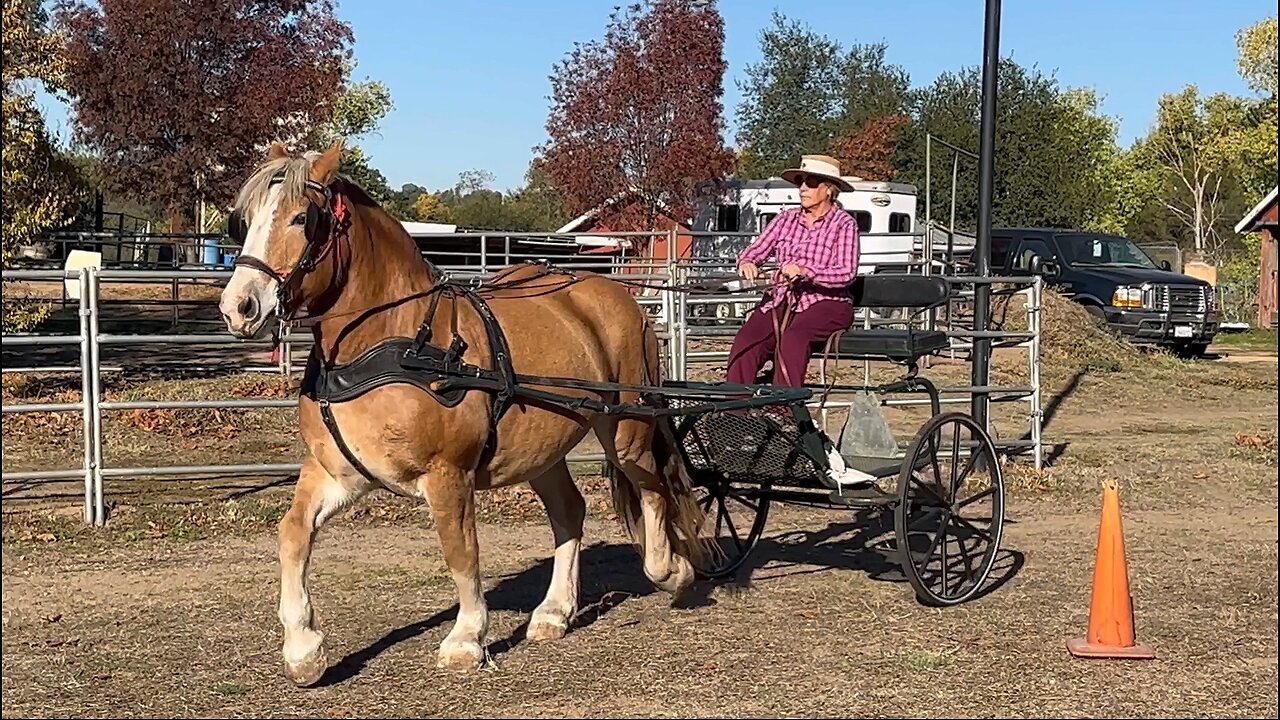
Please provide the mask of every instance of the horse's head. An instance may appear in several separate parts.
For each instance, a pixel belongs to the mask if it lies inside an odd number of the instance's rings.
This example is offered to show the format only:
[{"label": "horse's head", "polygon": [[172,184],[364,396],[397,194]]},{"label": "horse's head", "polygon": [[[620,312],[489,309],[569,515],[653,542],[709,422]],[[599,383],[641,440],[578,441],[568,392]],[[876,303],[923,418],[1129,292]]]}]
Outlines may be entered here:
[{"label": "horse's head", "polygon": [[257,336],[273,318],[291,319],[299,310],[310,305],[334,286],[338,271],[336,235],[350,208],[342,204],[337,192],[339,159],[342,148],[340,140],[323,153],[312,152],[293,157],[278,143],[273,143],[266,161],[258,167],[240,189],[228,222],[228,234],[241,245],[241,252],[235,262],[235,270],[221,296],[220,309],[229,332],[244,338]]}]

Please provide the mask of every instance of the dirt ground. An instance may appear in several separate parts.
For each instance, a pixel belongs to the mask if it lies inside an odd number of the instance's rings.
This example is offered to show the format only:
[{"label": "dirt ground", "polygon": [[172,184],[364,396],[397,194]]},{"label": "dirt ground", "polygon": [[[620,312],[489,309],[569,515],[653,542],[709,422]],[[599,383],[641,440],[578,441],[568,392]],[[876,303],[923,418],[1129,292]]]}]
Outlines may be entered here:
[{"label": "dirt ground", "polygon": [[[851,716],[962,717],[1265,717],[1277,714],[1277,408],[1275,363],[1204,363],[1176,371],[1078,373],[1046,380],[1046,436],[1059,443],[1043,472],[1019,463],[1006,469],[1009,495],[1003,550],[988,594],[958,608],[934,609],[917,604],[874,517],[841,511],[773,507],[765,537],[736,582],[702,583],[678,602],[651,588],[603,498],[599,477],[580,477],[592,510],[581,565],[581,611],[568,637],[544,646],[523,641],[523,625],[547,588],[552,540],[538,502],[525,490],[487,494],[481,506],[481,558],[491,616],[490,667],[468,676],[435,669],[435,653],[456,612],[455,592],[423,508],[377,494],[324,529],[313,559],[311,591],[328,643],[331,668],[318,689],[296,690],[281,674],[274,525],[288,504],[288,482],[212,479],[184,485],[118,481],[110,526],[96,531],[80,526],[75,499],[30,501],[6,492],[3,555],[3,710],[6,717],[122,716],[705,717]],[[1159,653],[1153,661],[1085,661],[1068,655],[1065,642],[1086,632],[1101,499],[1098,487],[1106,478],[1119,481],[1137,637]],[[184,419],[120,421],[116,451],[171,456]],[[227,442],[260,443],[263,454],[277,451],[287,419],[255,426],[230,418]],[[901,412],[893,427],[909,434],[920,412]],[[1016,433],[1019,408],[1008,404],[1006,433]],[[6,415],[6,453],[20,445]],[[76,450],[74,437],[66,450],[43,445],[46,459]],[[201,436],[179,459],[208,451]],[[163,391],[151,387],[119,390],[124,397]],[[32,427],[21,444],[55,432]],[[33,453],[12,462],[40,466]]]}]

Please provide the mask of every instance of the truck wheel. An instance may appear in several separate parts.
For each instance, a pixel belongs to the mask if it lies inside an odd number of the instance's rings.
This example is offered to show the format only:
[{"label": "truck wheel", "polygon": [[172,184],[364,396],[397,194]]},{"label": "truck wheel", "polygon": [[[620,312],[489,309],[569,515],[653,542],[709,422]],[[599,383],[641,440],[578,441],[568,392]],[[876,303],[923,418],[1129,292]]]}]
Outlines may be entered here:
[{"label": "truck wheel", "polygon": [[1085,304],[1083,307],[1097,322],[1100,328],[1107,328],[1107,322],[1104,310],[1100,306],[1089,304]]},{"label": "truck wheel", "polygon": [[1193,359],[1203,357],[1207,351],[1208,343],[1190,343],[1176,346],[1175,351],[1180,358],[1187,359]]}]

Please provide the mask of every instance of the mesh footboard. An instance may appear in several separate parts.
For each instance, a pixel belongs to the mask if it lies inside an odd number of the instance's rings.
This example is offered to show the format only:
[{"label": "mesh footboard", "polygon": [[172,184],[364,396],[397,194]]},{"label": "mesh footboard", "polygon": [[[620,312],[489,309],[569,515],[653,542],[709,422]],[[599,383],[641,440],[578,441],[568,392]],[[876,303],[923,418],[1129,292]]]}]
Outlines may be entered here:
[{"label": "mesh footboard", "polygon": [[715,411],[676,419],[676,431],[687,463],[695,476],[721,476],[733,482],[804,487],[820,486],[819,471],[802,446],[801,435],[786,407],[766,409]]}]

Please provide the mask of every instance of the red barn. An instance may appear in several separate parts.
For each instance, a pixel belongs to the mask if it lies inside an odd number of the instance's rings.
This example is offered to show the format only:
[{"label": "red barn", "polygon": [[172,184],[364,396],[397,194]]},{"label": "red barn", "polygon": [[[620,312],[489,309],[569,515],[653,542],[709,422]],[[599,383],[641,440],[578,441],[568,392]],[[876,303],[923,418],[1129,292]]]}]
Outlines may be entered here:
[{"label": "red barn", "polygon": [[1257,314],[1256,323],[1258,327],[1273,329],[1277,327],[1277,315],[1280,302],[1280,283],[1278,283],[1278,271],[1280,267],[1277,256],[1280,239],[1280,220],[1278,220],[1278,187],[1274,189],[1250,211],[1235,227],[1236,233],[1257,232],[1261,235],[1260,263],[1259,268]]},{"label": "red barn", "polygon": [[[646,237],[615,238],[616,242],[584,251],[591,254],[611,255],[618,258],[623,265],[622,272],[640,274],[662,272],[669,256],[678,259],[691,257],[692,241],[690,224],[673,218],[666,208],[659,206],[652,222],[647,222],[647,207],[636,193],[625,193],[608,200],[566,223],[556,233],[587,233],[652,232],[657,234]],[[671,230],[675,231],[675,248],[671,247]]]}]

